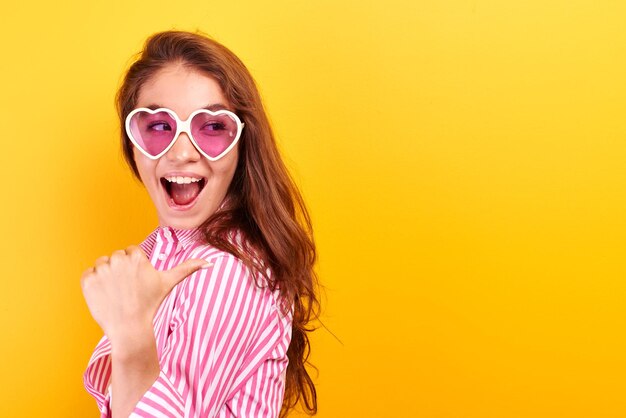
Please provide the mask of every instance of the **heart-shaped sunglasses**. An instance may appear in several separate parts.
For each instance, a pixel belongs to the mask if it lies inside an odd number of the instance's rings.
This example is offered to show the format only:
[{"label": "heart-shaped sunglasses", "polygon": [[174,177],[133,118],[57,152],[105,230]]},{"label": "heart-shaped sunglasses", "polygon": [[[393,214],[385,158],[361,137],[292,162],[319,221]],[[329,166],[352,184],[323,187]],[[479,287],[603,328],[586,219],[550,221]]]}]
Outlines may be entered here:
[{"label": "heart-shaped sunglasses", "polygon": [[137,149],[150,159],[157,159],[164,155],[173,145],[182,132],[186,133],[198,151],[205,157],[211,161],[218,160],[228,153],[236,144],[239,139],[244,126],[240,119],[233,112],[226,110],[211,111],[206,109],[200,109],[193,112],[185,121],[181,120],[175,112],[166,108],[159,108],[155,110],[144,108],[137,108],[130,112],[125,121],[126,133]]}]

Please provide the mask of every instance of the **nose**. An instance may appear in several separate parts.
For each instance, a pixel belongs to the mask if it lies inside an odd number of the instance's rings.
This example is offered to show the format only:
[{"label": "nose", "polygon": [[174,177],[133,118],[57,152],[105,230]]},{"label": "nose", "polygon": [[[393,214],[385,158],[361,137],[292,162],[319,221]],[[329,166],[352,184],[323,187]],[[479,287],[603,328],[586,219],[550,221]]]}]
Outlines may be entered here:
[{"label": "nose", "polygon": [[165,155],[167,159],[173,162],[178,163],[195,162],[201,159],[201,155],[196,148],[186,133],[182,132],[180,134],[172,146]]}]

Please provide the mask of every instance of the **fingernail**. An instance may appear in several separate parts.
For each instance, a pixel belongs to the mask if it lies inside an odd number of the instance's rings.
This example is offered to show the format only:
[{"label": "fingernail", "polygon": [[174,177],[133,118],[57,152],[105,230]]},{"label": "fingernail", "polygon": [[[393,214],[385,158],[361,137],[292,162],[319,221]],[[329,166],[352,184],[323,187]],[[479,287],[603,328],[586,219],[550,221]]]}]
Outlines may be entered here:
[{"label": "fingernail", "polygon": [[204,264],[199,268],[206,268],[211,267],[215,264],[208,262]]}]

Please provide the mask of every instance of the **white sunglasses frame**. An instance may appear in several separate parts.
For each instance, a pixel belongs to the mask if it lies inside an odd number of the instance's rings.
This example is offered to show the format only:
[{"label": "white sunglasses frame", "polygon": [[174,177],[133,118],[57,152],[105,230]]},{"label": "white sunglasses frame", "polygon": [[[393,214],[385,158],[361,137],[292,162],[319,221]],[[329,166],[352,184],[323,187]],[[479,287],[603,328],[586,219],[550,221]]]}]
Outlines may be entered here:
[{"label": "white sunglasses frame", "polygon": [[[173,110],[166,108],[159,108],[154,110],[147,108],[136,108],[128,114],[125,120],[125,124],[126,134],[136,148],[143,154],[150,159],[157,160],[169,151],[174,144],[178,139],[181,133],[185,132],[197,151],[210,161],[216,161],[225,156],[228,152],[232,150],[239,140],[245,124],[239,118],[236,114],[228,110],[222,109],[215,112],[207,109],[199,109],[191,113],[187,119],[183,121],[178,116]],[[151,155],[142,148],[133,137],[130,127],[130,122],[133,116],[140,112],[146,112],[150,114],[155,114],[161,112],[165,112],[172,116],[176,122],[176,132],[171,142],[162,152],[155,156]],[[205,113],[213,116],[226,115],[232,118],[237,123],[237,133],[235,138],[231,144],[221,153],[217,157],[212,157],[204,152],[195,141],[190,131],[192,118],[201,113]]]}]

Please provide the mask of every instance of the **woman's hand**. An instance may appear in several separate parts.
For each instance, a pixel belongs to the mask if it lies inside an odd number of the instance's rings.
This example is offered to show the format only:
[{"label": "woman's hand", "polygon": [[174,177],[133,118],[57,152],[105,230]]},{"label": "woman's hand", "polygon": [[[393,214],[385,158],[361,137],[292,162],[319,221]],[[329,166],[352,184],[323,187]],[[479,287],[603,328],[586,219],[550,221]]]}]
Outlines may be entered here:
[{"label": "woman's hand", "polygon": [[131,341],[139,335],[144,335],[146,330],[152,330],[152,320],[160,304],[173,287],[196,270],[209,265],[205,260],[188,260],[168,271],[156,271],[140,248],[132,245],[125,250],[116,251],[109,257],[100,257],[92,268],[85,271],[80,279],[84,296],[91,313],[111,342],[112,346],[123,341]]}]

